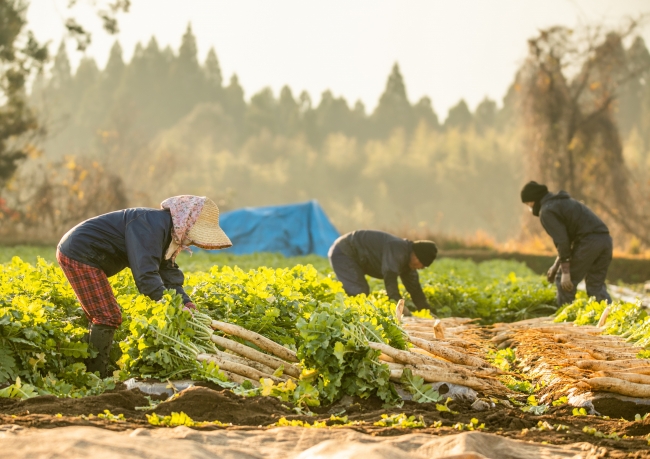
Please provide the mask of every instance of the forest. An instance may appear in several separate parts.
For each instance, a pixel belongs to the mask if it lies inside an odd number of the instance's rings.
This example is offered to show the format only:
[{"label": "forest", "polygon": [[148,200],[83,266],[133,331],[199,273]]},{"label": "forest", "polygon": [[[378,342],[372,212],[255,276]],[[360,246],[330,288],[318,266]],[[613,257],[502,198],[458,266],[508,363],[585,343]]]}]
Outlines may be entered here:
[{"label": "forest", "polygon": [[376,107],[371,112],[359,101],[352,103],[328,90],[317,96],[283,87],[278,95],[268,88],[248,96],[235,74],[225,79],[214,47],[201,57],[190,24],[176,49],[161,48],[154,37],[145,45],[137,44],[130,62],[125,62],[120,44],[116,40],[104,69],[85,57],[73,73],[64,44],[59,47],[48,71],[37,72],[26,100],[38,124],[24,148],[26,158],[3,189],[0,216],[7,222],[0,236],[6,242],[55,241],[66,229],[87,217],[126,206],[156,206],[165,197],[177,194],[211,195],[224,210],[318,199],[340,231],[371,226],[411,235],[442,235],[497,242],[529,240],[532,247],[546,244],[535,237],[539,230],[519,202],[519,187],[530,178],[547,183],[552,190],[564,189],[597,209],[612,227],[619,249],[637,255],[650,247],[645,230],[647,207],[632,204],[648,197],[650,174],[650,53],[634,26],[622,31],[600,30],[579,35],[559,26],[530,39],[528,56],[500,103],[486,98],[472,112],[463,99],[443,117],[436,113],[433,102],[427,96],[413,103],[408,96],[407,79],[395,62]]}]

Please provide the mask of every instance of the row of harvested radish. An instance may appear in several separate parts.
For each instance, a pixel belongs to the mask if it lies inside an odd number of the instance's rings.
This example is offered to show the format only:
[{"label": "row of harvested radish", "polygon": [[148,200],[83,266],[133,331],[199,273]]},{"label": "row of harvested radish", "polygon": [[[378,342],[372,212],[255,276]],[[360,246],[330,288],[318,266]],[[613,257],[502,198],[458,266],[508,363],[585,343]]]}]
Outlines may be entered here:
[{"label": "row of harvested radish", "polygon": [[247,381],[257,387],[261,378],[268,378],[279,384],[291,378],[299,378],[302,371],[299,365],[297,365],[298,359],[295,352],[261,335],[234,324],[212,320],[211,328],[242,339],[269,353],[267,354],[228,338],[216,335],[209,337],[216,345],[230,352],[217,351],[211,354],[199,354],[196,360],[216,363],[229,380],[240,384]]},{"label": "row of harvested radish", "polygon": [[627,342],[621,337],[602,334],[603,329],[596,326],[575,326],[571,323],[553,323],[550,318],[546,318],[511,324],[501,324],[495,328],[496,334],[492,340],[499,348],[510,347],[516,348],[522,366],[528,368],[531,375],[546,375],[546,380],[551,384],[556,384],[559,390],[565,390],[570,386],[583,390],[602,391],[638,398],[650,398],[650,360],[636,358],[642,349]]},{"label": "row of harvested radish", "polygon": [[[472,326],[473,319],[452,318],[439,320],[419,320],[415,318],[403,319],[402,325],[407,334],[408,340],[414,346],[407,350],[399,350],[382,343],[369,343],[369,347],[382,352],[379,359],[388,364],[391,371],[391,379],[399,382],[405,369],[409,369],[413,375],[422,377],[425,382],[442,382],[461,385],[486,393],[501,394],[509,391],[497,379],[502,372],[480,357],[480,344],[470,342],[466,339],[457,338],[452,335]],[[398,304],[398,319],[400,313]]]},{"label": "row of harvested radish", "polygon": [[[403,324],[409,340],[415,346],[408,350],[400,350],[383,343],[369,342],[367,346],[381,352],[380,360],[389,366],[392,380],[399,381],[405,368],[411,370],[412,374],[422,377],[427,382],[444,382],[462,385],[485,392],[502,393],[507,390],[496,377],[503,373],[478,356],[466,340],[450,337],[444,338],[444,328],[440,321],[412,321]],[[247,381],[258,387],[260,378],[267,378],[279,383],[292,378],[299,378],[302,372],[296,353],[259,334],[237,325],[213,320],[210,324],[211,328],[249,342],[264,352],[224,336],[211,335],[210,340],[225,351],[198,354],[197,360],[211,362],[219,366],[229,380],[238,383]],[[469,320],[453,319],[455,325],[470,322]]]}]

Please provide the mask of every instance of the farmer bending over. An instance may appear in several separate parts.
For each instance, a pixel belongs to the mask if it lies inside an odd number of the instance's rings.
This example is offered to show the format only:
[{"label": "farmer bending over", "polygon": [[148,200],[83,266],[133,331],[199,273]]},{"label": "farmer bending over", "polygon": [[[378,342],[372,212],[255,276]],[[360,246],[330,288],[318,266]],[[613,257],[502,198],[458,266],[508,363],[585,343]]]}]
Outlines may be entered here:
[{"label": "farmer bending over", "polygon": [[430,241],[409,241],[381,231],[365,230],[359,230],[344,235],[337,239],[329,250],[329,258],[332,268],[347,294],[351,296],[369,293],[369,286],[366,280],[365,275],[384,280],[387,295],[392,300],[397,301],[401,299],[397,280],[399,276],[418,310],[427,308],[431,309],[422,290],[419,280],[417,270],[427,267],[434,261],[437,255],[437,248],[435,243]]},{"label": "farmer bending over", "polygon": [[[547,277],[549,282],[557,282],[557,301],[559,306],[573,302],[575,298],[577,284],[585,278],[587,294],[595,297],[597,301],[612,302],[605,283],[608,268],[612,260],[613,245],[608,228],[587,206],[569,196],[568,192],[560,191],[556,194],[550,193],[546,186],[532,181],[524,186],[521,192],[521,200],[530,207],[534,216],[539,216],[542,226],[551,237],[558,252],[558,256],[553,266],[548,270]],[[557,276],[559,270],[561,276]]]},{"label": "farmer bending over", "polygon": [[217,205],[209,198],[185,195],[169,198],[162,202],[161,209],[135,208],[112,212],[81,222],[64,235],[57,248],[57,259],[78,298],[90,324],[89,341],[98,351],[98,355],[86,361],[87,370],[98,371],[102,377],[106,377],[115,329],[122,323],[122,314],[107,278],[129,267],[132,273],[139,292],[157,301],[162,298],[164,290],[171,289],[182,295],[185,308],[196,308],[183,288],[184,276],[174,260],[181,250],[189,250],[188,246],[193,245],[206,249],[220,249],[229,247],[233,244],[219,226],[219,211]]}]

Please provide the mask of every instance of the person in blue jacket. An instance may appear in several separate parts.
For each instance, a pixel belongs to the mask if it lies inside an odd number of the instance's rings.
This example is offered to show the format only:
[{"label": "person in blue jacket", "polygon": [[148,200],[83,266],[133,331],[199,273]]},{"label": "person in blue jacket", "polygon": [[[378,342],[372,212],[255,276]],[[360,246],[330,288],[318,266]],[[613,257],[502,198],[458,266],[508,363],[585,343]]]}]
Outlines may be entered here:
[{"label": "person in blue jacket", "polygon": [[107,376],[109,356],[115,330],[122,323],[122,313],[107,279],[128,267],[132,272],[138,291],[156,301],[161,299],[165,290],[170,289],[181,295],[186,308],[195,309],[194,305],[183,288],[184,276],[175,261],[176,257],[181,250],[189,250],[190,244],[205,249],[220,249],[229,247],[233,244],[219,226],[219,209],[213,201],[205,197],[184,195],[170,198],[162,202],[161,209],[133,208],[112,212],[84,221],[67,232],[57,246],[57,259],[73,289],[89,322],[89,343],[97,349],[98,355],[85,361],[88,371],[98,371],[103,378]]}]

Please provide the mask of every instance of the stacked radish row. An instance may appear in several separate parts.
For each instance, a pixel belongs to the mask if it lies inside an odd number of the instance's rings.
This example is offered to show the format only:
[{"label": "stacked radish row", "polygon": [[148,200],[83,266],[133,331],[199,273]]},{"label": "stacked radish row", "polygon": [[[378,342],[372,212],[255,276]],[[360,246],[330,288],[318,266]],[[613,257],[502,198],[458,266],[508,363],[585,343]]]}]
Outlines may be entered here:
[{"label": "stacked radish row", "polygon": [[636,357],[642,349],[618,336],[602,335],[603,329],[597,326],[576,326],[571,323],[553,323],[551,318],[541,318],[509,324],[498,324],[494,326],[495,335],[491,341],[500,349],[515,348],[520,368],[526,370],[529,376],[538,377],[546,383],[545,393],[559,395],[569,395],[586,390],[610,392],[631,397],[650,398],[650,360]]},{"label": "stacked radish row", "polygon": [[246,341],[269,353],[265,354],[252,347],[242,344],[225,336],[211,335],[210,340],[219,347],[229,351],[227,352],[216,350],[209,354],[203,353],[197,355],[197,360],[202,361],[212,362],[219,366],[229,380],[240,384],[247,381],[257,387],[261,378],[268,378],[277,383],[283,382],[291,378],[299,378],[302,370],[297,364],[298,360],[295,352],[259,334],[233,324],[212,320],[211,328]]},{"label": "stacked radish row", "polygon": [[501,371],[493,367],[481,357],[485,354],[481,340],[457,336],[458,334],[476,329],[472,319],[453,318],[438,320],[426,320],[414,318],[405,318],[402,325],[413,347],[407,351],[395,349],[385,344],[369,342],[371,348],[382,352],[379,359],[388,364],[391,371],[391,379],[399,382],[405,369],[409,369],[413,375],[422,377],[426,382],[443,382],[461,385],[486,393],[503,394],[509,392],[497,379]]}]

